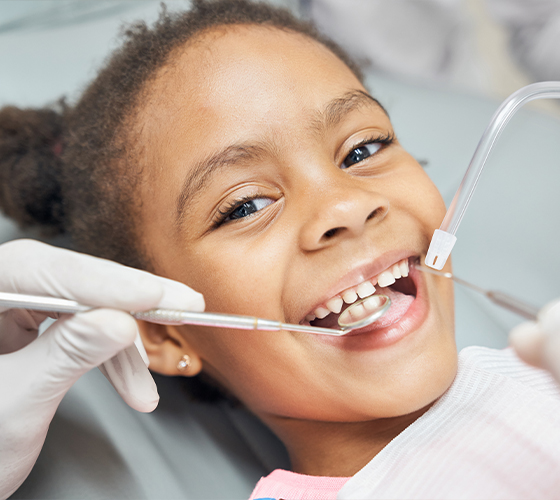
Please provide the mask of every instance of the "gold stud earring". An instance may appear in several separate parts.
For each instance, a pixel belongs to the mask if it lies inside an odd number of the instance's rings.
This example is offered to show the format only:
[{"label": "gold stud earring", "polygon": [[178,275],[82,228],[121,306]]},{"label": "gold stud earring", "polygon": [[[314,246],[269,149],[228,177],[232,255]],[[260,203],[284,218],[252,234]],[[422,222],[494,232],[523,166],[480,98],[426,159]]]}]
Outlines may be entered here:
[{"label": "gold stud earring", "polygon": [[191,360],[189,356],[185,354],[180,360],[177,365],[177,369],[182,372],[188,369],[189,365],[190,367]]}]

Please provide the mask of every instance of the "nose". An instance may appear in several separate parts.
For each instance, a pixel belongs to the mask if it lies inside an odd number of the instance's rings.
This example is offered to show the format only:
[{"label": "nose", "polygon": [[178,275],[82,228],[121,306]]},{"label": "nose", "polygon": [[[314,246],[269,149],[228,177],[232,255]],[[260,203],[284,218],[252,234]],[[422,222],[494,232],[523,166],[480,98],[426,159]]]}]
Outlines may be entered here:
[{"label": "nose", "polygon": [[380,194],[356,183],[360,181],[350,177],[344,181],[339,177],[339,182],[330,184],[317,189],[307,197],[308,203],[305,208],[308,214],[307,221],[303,226],[300,237],[300,244],[303,250],[310,251],[317,250],[335,244],[342,239],[362,236],[366,230],[382,221],[386,216],[389,210],[389,200]]}]

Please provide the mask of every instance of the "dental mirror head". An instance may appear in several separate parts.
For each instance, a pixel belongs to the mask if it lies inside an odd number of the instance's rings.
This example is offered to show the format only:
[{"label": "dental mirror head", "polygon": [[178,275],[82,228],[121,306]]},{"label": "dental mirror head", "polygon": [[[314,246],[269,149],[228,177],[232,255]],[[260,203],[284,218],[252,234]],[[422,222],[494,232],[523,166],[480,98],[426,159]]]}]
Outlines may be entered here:
[{"label": "dental mirror head", "polygon": [[387,295],[372,295],[356,302],[351,305],[339,315],[338,322],[339,326],[345,333],[368,326],[376,321],[384,315],[390,307],[391,301]]}]

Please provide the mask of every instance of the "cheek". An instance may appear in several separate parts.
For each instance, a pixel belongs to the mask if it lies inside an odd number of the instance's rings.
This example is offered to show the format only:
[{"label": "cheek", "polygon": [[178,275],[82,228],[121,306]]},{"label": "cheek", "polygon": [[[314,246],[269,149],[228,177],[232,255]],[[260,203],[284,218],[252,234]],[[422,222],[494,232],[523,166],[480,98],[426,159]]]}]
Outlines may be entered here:
[{"label": "cheek", "polygon": [[195,251],[187,252],[189,258],[185,265],[184,281],[203,294],[209,311],[254,315],[273,318],[278,315],[282,291],[283,275],[287,258],[286,242],[278,239],[271,234],[264,234],[256,238],[238,238],[224,237],[209,238],[203,245],[199,245]]},{"label": "cheek", "polygon": [[430,237],[432,236],[434,230],[439,227],[445,215],[446,208],[440,193],[434,184],[421,167],[417,166],[408,171],[407,176],[401,176],[401,181],[397,184],[396,188],[393,192],[393,199],[399,206],[403,207],[406,211],[414,216]]}]

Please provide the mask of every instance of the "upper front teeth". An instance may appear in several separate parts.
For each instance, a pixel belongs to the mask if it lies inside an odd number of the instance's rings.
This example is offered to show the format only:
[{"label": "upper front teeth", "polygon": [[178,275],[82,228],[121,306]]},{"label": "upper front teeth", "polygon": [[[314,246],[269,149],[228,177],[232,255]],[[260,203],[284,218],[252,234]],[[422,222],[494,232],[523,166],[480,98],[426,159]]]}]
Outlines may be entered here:
[{"label": "upper front teeth", "polygon": [[319,308],[315,309],[314,314],[317,318],[322,319],[332,312],[328,309],[323,307],[317,307]]},{"label": "upper front teeth", "polygon": [[348,304],[354,303],[358,298],[358,296],[355,290],[351,289],[350,289],[343,292],[342,297],[344,301]]},{"label": "upper front teeth", "polygon": [[306,321],[312,321],[317,318],[322,319],[332,312],[337,314],[340,313],[344,302],[350,304],[355,302],[360,298],[368,297],[374,294],[376,289],[374,285],[377,284],[382,288],[392,285],[399,278],[408,276],[409,272],[408,260],[405,259],[395,264],[390,268],[380,274],[377,279],[367,280],[354,287],[348,289],[330,299],[324,304],[316,308],[313,313],[306,316]]},{"label": "upper front teeth", "polygon": [[375,287],[370,281],[366,281],[357,286],[357,294],[360,298],[364,298],[369,296],[373,294],[375,291]]},{"label": "upper front teeth", "polygon": [[400,262],[399,261],[399,266],[401,274],[404,277],[408,277],[409,273],[409,269],[408,260],[407,261],[406,259]]},{"label": "upper front teeth", "polygon": [[[395,283],[396,279],[396,278],[390,270],[387,270],[380,274],[378,278],[378,285],[381,287],[386,287]],[[400,275],[399,278],[401,277]]]},{"label": "upper front teeth", "polygon": [[331,311],[337,314],[341,311],[343,304],[343,299],[337,296],[335,296],[326,303],[327,308]]},{"label": "upper front teeth", "polygon": [[383,272],[378,276],[377,283],[381,288],[386,287],[392,285],[396,280],[402,277],[407,277],[409,273],[409,267],[407,258],[395,264],[389,269]]}]

